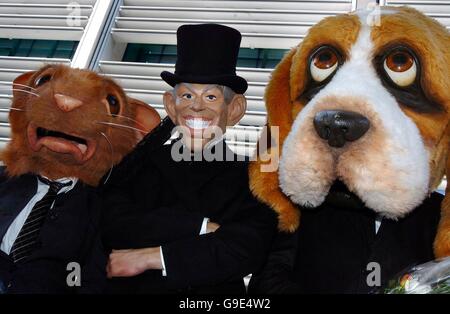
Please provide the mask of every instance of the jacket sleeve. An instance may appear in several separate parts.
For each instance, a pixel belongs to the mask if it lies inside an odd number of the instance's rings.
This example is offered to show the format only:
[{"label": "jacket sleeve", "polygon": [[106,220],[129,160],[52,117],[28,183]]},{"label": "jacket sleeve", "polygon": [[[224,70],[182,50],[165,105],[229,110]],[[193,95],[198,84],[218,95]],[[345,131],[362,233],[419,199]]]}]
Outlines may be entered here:
[{"label": "jacket sleeve", "polygon": [[267,207],[254,201],[250,208],[240,208],[247,211],[245,215],[234,221],[222,224],[216,232],[170,243],[162,246],[167,274],[167,281],[170,287],[179,289],[207,285],[216,285],[230,280],[241,279],[247,275],[258,270],[262,265],[270,246],[271,239],[276,229],[276,218],[274,212]]},{"label": "jacket sleeve", "polygon": [[91,212],[91,223],[89,224],[84,237],[84,248],[81,267],[81,286],[76,289],[76,293],[85,294],[96,294],[103,293],[106,286],[106,271],[107,255],[101,240],[101,236],[99,227],[100,219],[100,214],[101,204],[99,199],[96,196],[93,204],[95,204]]},{"label": "jacket sleeve", "polygon": [[268,256],[265,265],[259,273],[253,274],[249,284],[249,294],[286,294],[299,293],[300,289],[299,285],[292,280],[293,276],[292,274],[295,260],[297,244],[297,232],[291,233],[278,232],[272,244],[272,247]]},{"label": "jacket sleeve", "polygon": [[[177,240],[181,238],[194,236],[199,234],[204,217],[200,214],[188,211],[183,208],[174,206],[170,207],[158,205],[161,186],[157,169],[147,162],[147,168],[141,172],[153,174],[144,178],[136,177],[135,183],[122,182],[116,181],[100,191],[103,202],[102,237],[106,247],[110,249],[122,249],[158,246],[165,242]],[[138,182],[146,182],[144,186]]]},{"label": "jacket sleeve", "polygon": [[81,266],[81,286],[77,289],[77,293],[86,294],[98,294],[103,293],[106,285],[106,261],[107,263],[106,253],[102,246],[101,241],[100,235],[97,231],[90,243],[85,261]]}]

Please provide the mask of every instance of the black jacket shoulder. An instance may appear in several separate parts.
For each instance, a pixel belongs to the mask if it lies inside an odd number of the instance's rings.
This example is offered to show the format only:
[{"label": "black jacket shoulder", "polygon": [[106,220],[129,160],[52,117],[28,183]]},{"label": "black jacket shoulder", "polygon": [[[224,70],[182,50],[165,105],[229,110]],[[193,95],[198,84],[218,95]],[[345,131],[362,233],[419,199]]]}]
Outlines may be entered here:
[{"label": "black jacket shoulder", "polygon": [[0,183],[2,183],[8,179],[8,177],[6,171],[6,167],[4,166],[0,166]]}]

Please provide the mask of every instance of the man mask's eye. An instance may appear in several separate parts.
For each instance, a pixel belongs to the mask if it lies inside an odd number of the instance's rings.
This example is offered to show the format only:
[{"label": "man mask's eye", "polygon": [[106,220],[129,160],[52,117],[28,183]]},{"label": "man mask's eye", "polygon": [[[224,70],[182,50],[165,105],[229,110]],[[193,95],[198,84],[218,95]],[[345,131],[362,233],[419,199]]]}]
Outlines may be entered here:
[{"label": "man mask's eye", "polygon": [[207,100],[212,101],[214,101],[218,98],[214,95],[208,95],[206,96]]},{"label": "man mask's eye", "polygon": [[391,80],[397,85],[401,87],[406,87],[410,85],[415,81],[417,74],[417,67],[415,59],[413,55],[409,52],[405,50],[401,49],[396,49],[388,54],[385,58],[383,63],[383,67],[386,73]]},{"label": "man mask's eye", "polygon": [[187,100],[191,100],[193,99],[193,95],[188,93],[184,93],[182,96],[182,98]]},{"label": "man mask's eye", "polygon": [[310,69],[311,77],[317,82],[321,82],[328,78],[331,74],[335,72],[339,64],[339,57],[335,51],[335,50],[327,46],[323,46],[316,51],[312,56],[310,63]]}]

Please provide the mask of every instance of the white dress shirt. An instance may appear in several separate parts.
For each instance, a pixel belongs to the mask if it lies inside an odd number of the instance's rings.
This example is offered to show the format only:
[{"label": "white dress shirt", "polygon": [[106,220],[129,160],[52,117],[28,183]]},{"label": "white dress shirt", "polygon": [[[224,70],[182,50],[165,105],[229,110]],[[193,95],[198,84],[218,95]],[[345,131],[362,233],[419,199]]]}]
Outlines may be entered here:
[{"label": "white dress shirt", "polygon": [[[36,194],[32,197],[28,203],[22,210],[9,227],[2,240],[0,247],[2,251],[9,255],[12,247],[18,235],[31,211],[36,203],[40,201],[47,193],[49,189],[49,186],[36,178],[37,182],[37,189]],[[62,178],[54,181],[64,183],[71,181],[71,185],[63,187],[57,194],[65,193],[73,189],[77,182],[77,178]]]},{"label": "white dress shirt", "polygon": [[383,217],[378,215],[376,218],[375,223],[375,233],[377,234],[382,223],[382,221]]}]

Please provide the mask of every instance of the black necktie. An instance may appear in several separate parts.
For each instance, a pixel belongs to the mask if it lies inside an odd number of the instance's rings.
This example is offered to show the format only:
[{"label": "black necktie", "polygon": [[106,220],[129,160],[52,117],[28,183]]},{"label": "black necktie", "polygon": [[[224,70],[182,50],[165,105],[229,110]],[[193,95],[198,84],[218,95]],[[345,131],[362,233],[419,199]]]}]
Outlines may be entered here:
[{"label": "black necktie", "polygon": [[53,182],[42,177],[38,177],[40,181],[48,185],[49,189],[42,199],[35,204],[27,218],[15,241],[12,246],[10,255],[15,263],[23,260],[28,257],[34,248],[36,241],[38,238],[41,228],[50,209],[59,191],[66,186],[71,185],[71,181],[65,183]]}]

